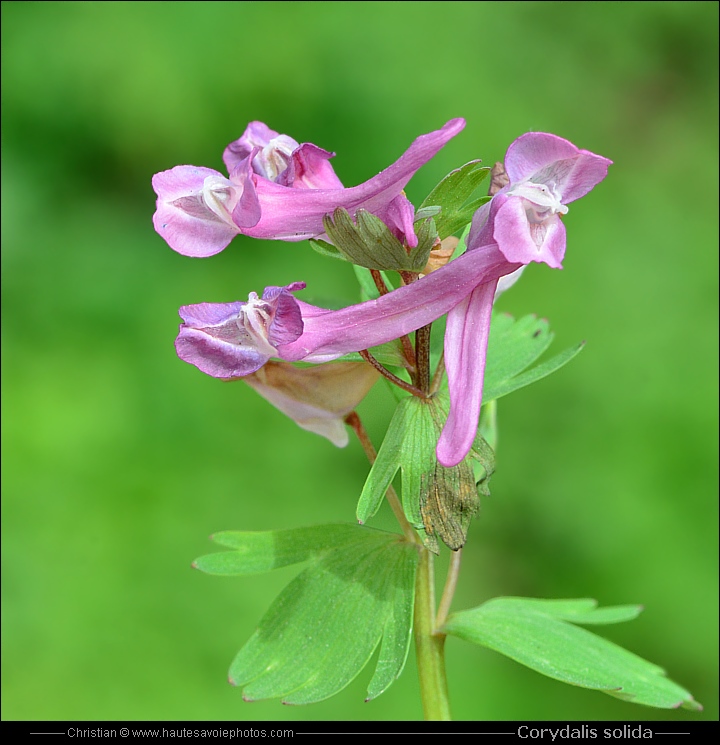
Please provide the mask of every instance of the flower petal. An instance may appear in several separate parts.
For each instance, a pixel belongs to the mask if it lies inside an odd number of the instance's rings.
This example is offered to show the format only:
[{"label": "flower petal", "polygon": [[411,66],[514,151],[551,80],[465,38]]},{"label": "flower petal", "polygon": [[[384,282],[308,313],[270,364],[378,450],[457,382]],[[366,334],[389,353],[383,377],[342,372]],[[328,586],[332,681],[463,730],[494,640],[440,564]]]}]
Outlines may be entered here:
[{"label": "flower petal", "polygon": [[548,133],[530,132],[516,139],[509,147],[506,155],[505,166],[512,183],[528,180],[538,183],[552,184],[562,197],[562,203],[567,204],[583,196],[607,176],[608,167],[613,161],[586,150],[580,149],[567,140]]},{"label": "flower petal", "polygon": [[552,215],[539,223],[528,222],[524,200],[520,197],[509,197],[501,194],[502,200],[493,220],[493,234],[499,248],[508,261],[526,264],[533,262],[543,262],[554,268],[562,268],[561,262],[565,252],[565,228],[558,215]]},{"label": "flower petal", "polygon": [[379,373],[366,363],[332,363],[315,367],[297,368],[288,363],[269,361],[265,366],[253,374],[244,378],[259,394],[292,419],[302,428],[325,437],[338,447],[345,447],[348,442],[348,435],[343,420],[362,400],[379,377]]},{"label": "flower petal", "polygon": [[299,338],[303,332],[304,325],[299,302],[289,293],[304,289],[306,285],[302,282],[297,282],[285,287],[268,287],[263,294],[263,300],[275,301],[275,311],[273,319],[268,329],[268,341],[275,347],[293,342]]},{"label": "flower petal", "polygon": [[204,303],[182,306],[179,310],[179,314],[186,325],[198,328],[209,326],[216,326],[224,324],[229,318],[237,316],[243,305],[241,301],[229,303]]},{"label": "flower petal", "polygon": [[183,320],[176,341],[176,349],[179,357],[209,375],[225,379],[242,377],[256,371],[277,353],[276,344],[294,342],[302,334],[303,324],[300,307],[291,293],[304,288],[304,283],[294,283],[284,287],[267,287],[261,299],[253,292],[247,302],[219,303],[204,303],[180,307],[179,313]]},{"label": "flower petal", "polygon": [[245,160],[241,161],[235,169],[231,172],[230,181],[236,184],[241,194],[232,212],[232,220],[235,226],[241,230],[255,225],[259,222],[261,215],[261,208],[253,180],[250,173],[250,164],[253,157],[252,153]]},{"label": "flower petal", "polygon": [[494,244],[467,252],[445,266],[410,284],[377,299],[338,310],[326,310],[298,301],[303,314],[304,328],[302,336],[292,344],[278,346],[279,357],[291,361],[304,360],[316,362],[327,361],[347,353],[358,351],[388,342],[430,323],[446,313],[469,295],[479,285],[495,280],[518,269],[519,264],[509,263]]},{"label": "flower petal", "polygon": [[237,322],[243,303],[206,303],[181,307],[179,313],[183,319],[175,345],[178,356],[183,360],[199,368],[203,372],[215,378],[229,378],[245,376],[258,370],[271,356],[258,350],[252,335]]},{"label": "flower petal", "polygon": [[335,173],[328,160],[336,155],[310,143],[303,143],[293,152],[287,168],[277,180],[278,184],[295,188],[318,189],[343,189],[343,185]]},{"label": "flower petal", "polygon": [[576,157],[580,151],[576,146],[567,140],[552,134],[539,132],[529,132],[517,138],[508,148],[505,158],[505,168],[512,184],[529,179],[537,172],[547,167],[555,162]]},{"label": "flower petal", "polygon": [[456,466],[468,454],[476,436],[482,399],[482,391],[493,302],[497,284],[496,279],[480,286],[448,313],[444,347],[445,364],[448,377],[451,406],[448,418],[439,439],[436,452],[438,460],[445,467]]},{"label": "flower petal", "polygon": [[223,250],[240,231],[230,219],[226,220],[209,208],[203,198],[204,188],[207,178],[213,179],[220,185],[225,184],[228,203],[232,208],[237,198],[235,186],[215,170],[192,166],[178,166],[172,169],[155,174],[152,180],[153,188],[158,196],[157,207],[153,220],[155,229],[173,249],[182,254],[197,257],[211,256]]},{"label": "flower petal", "polygon": [[490,201],[481,206],[474,214],[471,225],[471,229],[468,235],[466,243],[468,252],[480,247],[490,245],[495,243],[494,233],[494,220],[498,210],[508,198],[505,194],[499,193]]},{"label": "flower petal", "polygon": [[407,198],[404,193],[400,193],[389,205],[385,213],[385,221],[388,226],[396,237],[408,247],[413,248],[417,246],[418,240],[414,227],[415,210],[414,207]]},{"label": "flower petal", "polygon": [[444,145],[465,127],[464,119],[450,120],[442,129],[418,137],[397,161],[373,178],[357,186],[340,190],[334,189],[295,189],[256,177],[256,186],[262,210],[262,216],[257,225],[242,232],[250,237],[298,241],[319,236],[325,232],[322,222],[323,215],[331,214],[337,207],[343,207],[353,215],[360,207],[384,220],[391,203],[401,192],[414,173],[437,153]]},{"label": "flower petal", "polygon": [[227,146],[223,154],[223,159],[229,174],[245,159],[252,153],[251,164],[252,169],[255,173],[274,181],[287,167],[291,154],[299,145],[297,141],[286,135],[281,135],[260,121],[254,121],[249,123],[241,137]]}]

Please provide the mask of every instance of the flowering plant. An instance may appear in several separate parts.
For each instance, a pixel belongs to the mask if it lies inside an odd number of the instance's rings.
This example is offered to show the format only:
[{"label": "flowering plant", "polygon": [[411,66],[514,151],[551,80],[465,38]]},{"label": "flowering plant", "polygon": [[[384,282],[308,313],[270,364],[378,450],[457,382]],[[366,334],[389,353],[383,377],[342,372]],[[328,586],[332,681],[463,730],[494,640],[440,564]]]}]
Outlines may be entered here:
[{"label": "flowering plant", "polygon": [[[317,307],[296,296],[307,287],[302,281],[250,293],[247,301],[183,305],[176,349],[179,357],[213,378],[243,380],[300,426],[342,447],[348,443],[348,426],[358,437],[372,466],[359,496],[355,524],[333,524],[264,532],[221,532],[212,539],[227,550],[198,558],[194,566],[210,574],[244,575],[302,562],[311,562],[283,591],[232,663],[229,680],[242,688],[244,699],[280,698],[287,703],[311,703],[332,696],[358,675],[379,646],[379,657],[368,687],[368,701],[384,692],[402,672],[411,640],[415,641],[424,714],[428,720],[451,717],[443,654],[447,634],[489,647],[549,677],[649,706],[699,708],[689,693],[665,677],[662,670],[581,627],[636,618],[641,606],[596,607],[596,601],[500,597],[468,610],[450,611],[468,529],[495,469],[497,399],[557,371],[580,351],[582,343],[534,366],[552,340],[547,323],[530,316],[518,320],[493,312],[494,301],[533,261],[560,269],[566,248],[565,216],[569,204],[590,192],[606,175],[611,161],[552,134],[529,132],[512,142],[502,163],[489,170],[474,159],[447,175],[417,208],[402,191],[415,172],[465,127],[462,119],[453,119],[437,130],[418,137],[392,165],[359,186],[344,187],[330,163],[334,154],[254,122],[223,153],[227,176],[205,167],[179,166],[155,175],[155,229],[179,254],[208,257],[226,248],[236,235],[293,242],[307,240],[319,253],[351,264],[361,287],[361,303],[338,309]],[[379,450],[372,444],[355,408],[381,377],[397,392],[397,406]],[[433,560],[445,545],[451,552],[450,568],[441,600],[435,603]],[[366,526],[386,498],[399,523],[398,534]],[[492,175],[488,196],[473,197],[483,180]],[[392,484],[401,471],[401,494]],[[443,335],[435,321],[446,317]]]}]

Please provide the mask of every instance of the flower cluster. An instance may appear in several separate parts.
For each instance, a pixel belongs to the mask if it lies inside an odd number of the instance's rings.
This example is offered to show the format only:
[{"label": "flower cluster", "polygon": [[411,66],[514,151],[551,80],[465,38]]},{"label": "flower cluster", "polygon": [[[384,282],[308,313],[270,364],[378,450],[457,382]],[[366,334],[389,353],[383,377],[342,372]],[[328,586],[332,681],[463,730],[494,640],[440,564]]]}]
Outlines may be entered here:
[{"label": "flower cluster", "polygon": [[[456,465],[467,455],[477,432],[492,304],[500,282],[535,261],[560,269],[567,241],[561,216],[568,212],[568,204],[585,195],[606,176],[610,161],[551,134],[530,132],[520,137],[509,146],[504,162],[508,183],[474,214],[465,253],[405,285],[372,300],[335,311],[309,305],[293,296],[305,283],[267,288],[260,299],[254,292],[247,302],[189,305],[179,309],[183,322],[175,345],[179,356],[213,377],[228,379],[245,377],[271,401],[283,398],[270,392],[287,386],[297,368],[281,364],[268,375],[258,374],[271,359],[323,363],[400,338],[448,314],[444,345],[451,409],[437,446],[438,461],[446,466]],[[327,238],[323,220],[340,207],[354,217],[360,209],[377,216],[408,249],[417,245],[415,209],[402,192],[412,175],[465,126],[463,119],[454,119],[438,130],[417,138],[396,162],[361,185],[344,189],[329,161],[333,154],[310,143],[301,144],[254,121],[240,138],[228,146],[223,155],[229,177],[207,168],[182,165],[156,175],[152,182],[158,197],[154,223],[157,231],[175,251],[191,256],[210,256],[224,249],[236,235],[291,241]],[[301,393],[282,409],[299,422],[298,406],[319,406],[336,425],[331,440],[344,445],[336,426],[375,382],[356,365],[357,385],[343,385],[343,404],[315,401],[322,380],[314,387],[303,384]]]},{"label": "flower cluster", "polygon": [[328,160],[335,155],[310,143],[299,144],[288,136],[279,134],[260,122],[251,123],[241,138],[229,145],[223,155],[229,177],[207,168],[181,165],[153,176],[153,186],[158,196],[154,225],[157,232],[180,254],[197,257],[211,256],[224,249],[237,234],[256,238],[299,241],[324,235],[323,217],[341,207],[354,214],[358,209],[367,210],[406,235],[410,247],[417,242],[412,223],[414,212],[402,190],[417,170],[463,129],[465,122],[455,118],[439,130],[417,138],[397,161],[373,178],[355,187],[344,189]]}]

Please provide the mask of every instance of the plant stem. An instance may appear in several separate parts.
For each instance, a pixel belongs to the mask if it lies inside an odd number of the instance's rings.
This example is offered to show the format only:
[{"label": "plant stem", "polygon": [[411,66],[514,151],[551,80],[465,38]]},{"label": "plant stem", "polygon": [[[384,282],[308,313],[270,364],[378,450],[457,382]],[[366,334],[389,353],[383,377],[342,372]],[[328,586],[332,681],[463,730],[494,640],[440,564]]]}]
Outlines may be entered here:
[{"label": "plant stem", "polygon": [[361,350],[360,355],[379,372],[391,382],[417,397],[423,398],[427,398],[427,394],[422,390],[403,380],[392,373],[377,361],[368,350]]},{"label": "plant stem", "polygon": [[411,341],[408,335],[403,335],[400,339],[403,349],[404,354],[409,366],[409,371],[415,382],[418,383],[415,379],[417,372],[417,364],[415,352]]},{"label": "plant stem", "polygon": [[457,584],[460,569],[462,549],[452,552],[445,585],[439,606],[436,618],[436,628],[440,628],[444,625],[448,615]]},{"label": "plant stem", "polygon": [[430,394],[432,395],[438,392],[441,386],[443,377],[445,371],[444,356],[444,350],[442,352],[430,386]]},{"label": "plant stem", "polygon": [[427,395],[430,389],[430,338],[432,323],[420,328],[415,332],[416,338],[416,347],[415,351],[416,363],[416,386]]},{"label": "plant stem", "polygon": [[388,294],[389,290],[385,283],[381,274],[379,270],[375,269],[370,269],[371,276],[381,296]]},{"label": "plant stem", "polygon": [[[400,339],[409,368],[414,377],[416,367],[415,352],[409,337],[404,334]],[[388,294],[390,291],[386,284],[380,271],[376,269],[370,269],[371,276],[381,296]]]},{"label": "plant stem", "polygon": [[418,279],[419,275],[418,273],[400,270],[399,273],[402,280],[405,285],[409,285],[410,284]]},{"label": "plant stem", "polygon": [[420,556],[416,579],[416,593],[414,613],[414,631],[418,669],[424,717],[426,721],[451,721],[444,659],[444,651],[445,635],[435,633],[435,604],[433,556],[426,548],[420,548]]},{"label": "plant stem", "polygon": [[[387,490],[385,495],[392,510],[402,529],[405,538],[410,542],[415,543],[419,543],[418,537],[410,524],[406,518],[399,498],[392,485],[390,485]],[[353,411],[345,417],[344,421],[351,427],[356,434],[372,466],[377,456],[377,452],[357,412]]]}]

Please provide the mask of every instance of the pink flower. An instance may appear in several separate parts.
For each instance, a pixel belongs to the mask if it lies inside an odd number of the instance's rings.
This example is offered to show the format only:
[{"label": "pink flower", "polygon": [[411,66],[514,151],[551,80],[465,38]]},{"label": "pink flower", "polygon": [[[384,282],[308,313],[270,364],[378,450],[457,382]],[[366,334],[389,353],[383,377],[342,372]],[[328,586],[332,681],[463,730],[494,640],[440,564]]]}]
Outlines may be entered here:
[{"label": "pink flower", "polygon": [[[612,161],[589,151],[580,149],[568,141],[552,134],[531,132],[520,137],[511,144],[506,153],[505,168],[511,182],[496,194],[492,201],[496,213],[492,225],[492,236],[508,261],[522,263],[543,262],[554,268],[560,268],[566,247],[565,228],[560,218],[569,211],[567,205],[585,195],[606,176]],[[475,215],[467,244],[484,243],[487,238],[477,241],[477,234],[485,229],[490,211],[490,204],[486,204]]]},{"label": "pink flower", "polygon": [[[511,180],[473,218],[466,253],[418,280],[371,301],[337,310],[319,308],[295,299],[291,293],[304,287],[303,283],[267,288],[261,299],[253,293],[247,303],[203,304],[181,308],[183,322],[176,344],[179,356],[214,377],[229,378],[254,374],[273,356],[288,361],[325,362],[399,338],[448,314],[444,346],[451,404],[449,415],[437,445],[437,457],[442,466],[453,467],[467,455],[477,432],[492,307],[496,292],[509,284],[523,266],[537,260],[559,269],[565,250],[565,231],[559,216],[568,212],[566,204],[583,196],[605,177],[610,161],[547,133],[529,133],[517,139],[508,150],[505,167]],[[353,189],[313,189],[295,182],[307,172],[297,168],[286,177],[290,185],[280,185],[277,180],[287,173],[298,150],[284,139],[265,152],[273,140],[263,129],[230,146],[225,160],[255,188],[263,216],[245,234],[290,239],[308,236],[312,229],[322,233],[322,216],[336,207],[373,209],[402,223],[401,187],[431,149],[435,151],[465,124],[456,119],[437,132],[419,138],[399,160],[375,178]],[[232,223],[246,192],[224,192],[224,181],[210,181],[210,192],[227,194],[205,204],[218,216],[232,215]],[[297,228],[293,238],[282,234],[281,225]],[[259,175],[254,169],[262,169],[277,181]],[[331,178],[326,171],[319,180]]]},{"label": "pink flower", "polygon": [[[566,233],[560,216],[568,212],[567,204],[585,195],[606,176],[611,160],[576,147],[562,138],[547,133],[527,133],[513,142],[506,153],[505,166],[510,182],[475,214],[468,240],[468,254],[495,244],[507,261],[525,265],[531,262],[543,262],[554,268],[560,268],[566,247]],[[444,346],[451,404],[450,412],[438,444],[437,459],[445,466],[454,466],[465,457],[475,437],[482,400],[482,391],[492,306],[496,285],[491,283],[479,285],[448,313]]]},{"label": "pink flower", "polygon": [[228,379],[243,377],[255,372],[273,357],[278,356],[278,346],[292,342],[302,334],[303,322],[300,309],[297,302],[291,293],[304,288],[306,284],[299,282],[283,287],[267,287],[260,299],[254,291],[246,302],[220,303],[204,303],[180,307],[179,314],[183,320],[175,344],[178,356],[207,374],[217,378]]},{"label": "pink flower", "polygon": [[359,208],[371,212],[405,235],[409,247],[417,244],[412,222],[414,211],[402,192],[409,179],[466,125],[463,119],[453,119],[439,130],[418,137],[398,160],[373,178],[355,187],[343,188],[328,161],[332,154],[310,143],[299,145],[290,137],[276,133],[259,122],[251,123],[242,137],[225,149],[224,159],[229,171],[229,178],[211,169],[186,165],[156,174],[153,178],[153,187],[158,197],[156,210],[153,220],[156,231],[180,254],[198,257],[210,256],[224,249],[237,234],[259,238],[298,241],[324,235],[323,218],[341,206],[353,215]]}]

